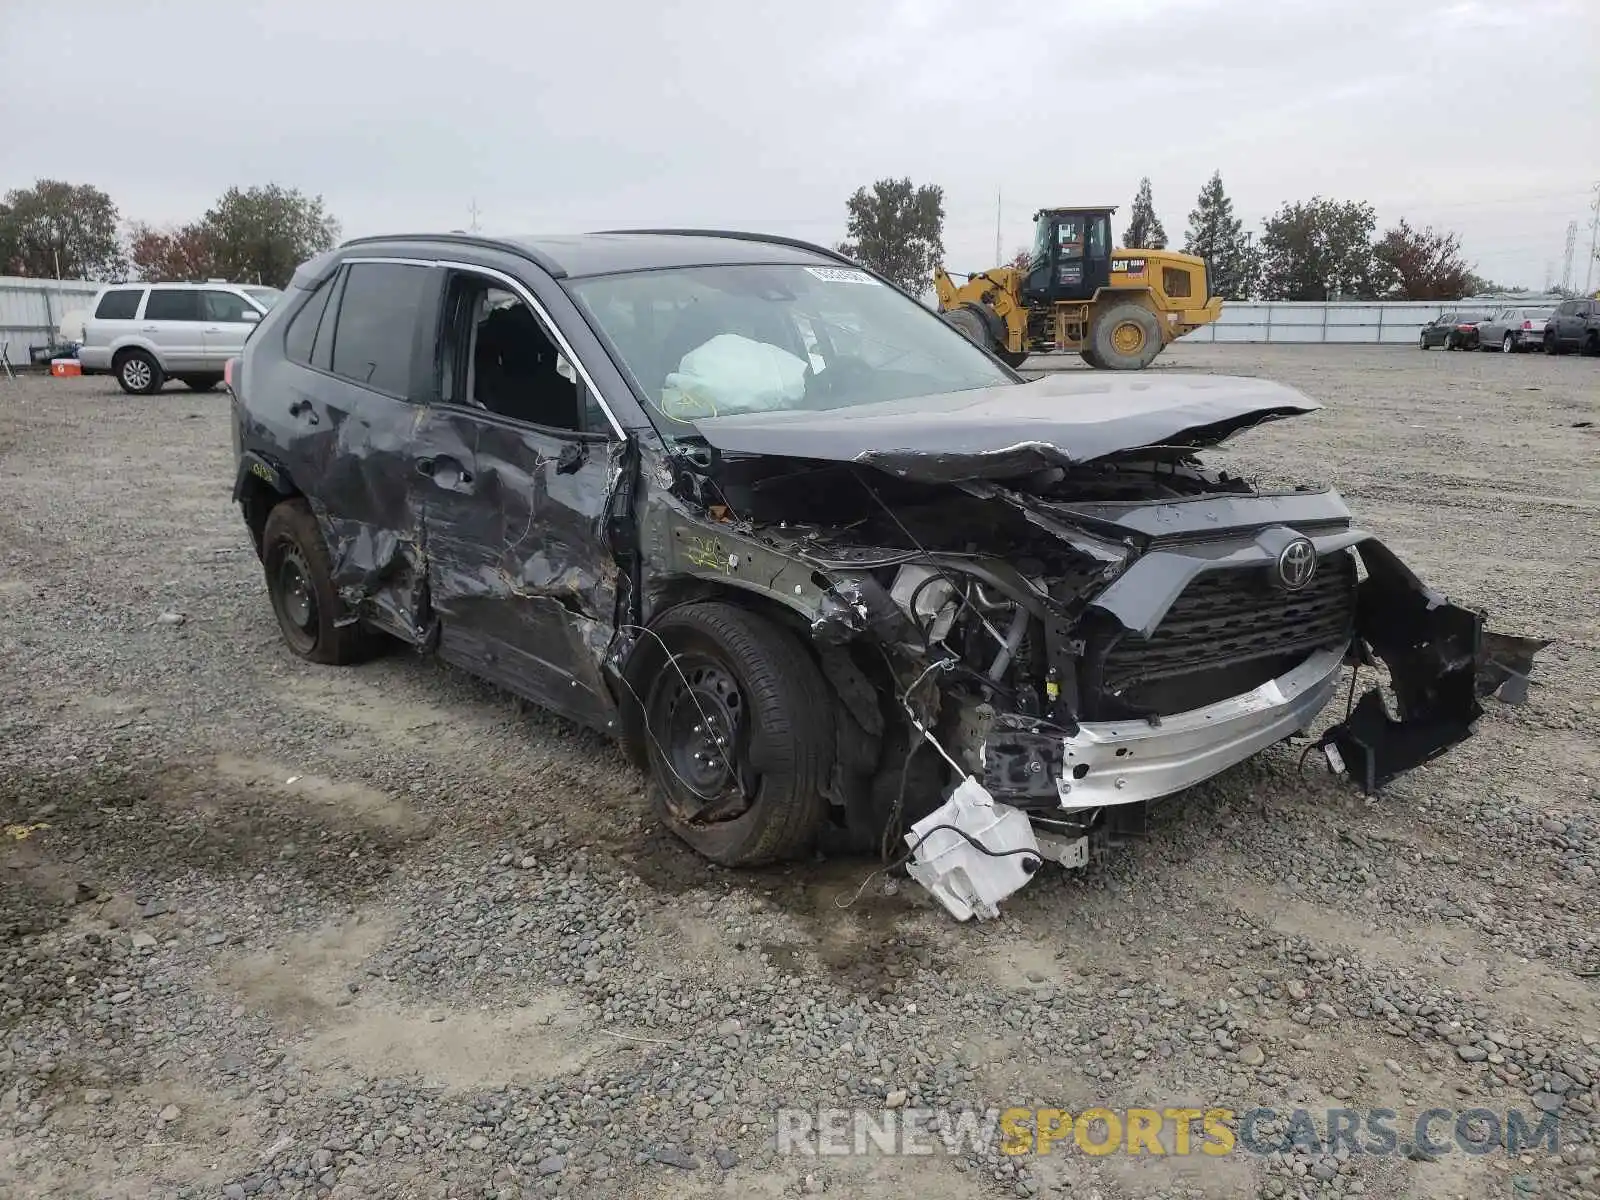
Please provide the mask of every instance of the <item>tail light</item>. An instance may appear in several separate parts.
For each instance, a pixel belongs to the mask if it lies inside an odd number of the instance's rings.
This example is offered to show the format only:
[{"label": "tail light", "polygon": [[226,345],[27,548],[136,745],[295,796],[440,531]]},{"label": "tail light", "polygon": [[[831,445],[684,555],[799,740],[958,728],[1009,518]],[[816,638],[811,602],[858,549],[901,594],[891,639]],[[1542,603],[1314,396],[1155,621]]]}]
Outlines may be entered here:
[{"label": "tail light", "polygon": [[234,391],[238,359],[230,356],[224,363],[224,384],[230,391]]},{"label": "tail light", "polygon": [[1473,331],[1474,326],[1470,324],[1462,324],[1457,326],[1458,331],[1465,332]]},{"label": "tail light", "polygon": [[1530,320],[1524,320],[1521,327],[1524,330],[1531,330],[1533,327]]}]

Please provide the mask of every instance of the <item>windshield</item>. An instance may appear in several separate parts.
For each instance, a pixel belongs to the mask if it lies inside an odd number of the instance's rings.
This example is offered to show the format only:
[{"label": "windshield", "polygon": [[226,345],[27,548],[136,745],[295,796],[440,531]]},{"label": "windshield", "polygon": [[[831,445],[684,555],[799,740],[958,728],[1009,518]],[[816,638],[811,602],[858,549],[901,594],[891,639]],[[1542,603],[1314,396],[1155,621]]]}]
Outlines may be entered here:
[{"label": "windshield", "polygon": [[569,289],[611,343],[666,434],[685,433],[696,419],[737,413],[836,408],[1013,383],[1014,378],[937,315],[859,269],[849,267],[745,264],[644,271],[569,281]]},{"label": "windshield", "polygon": [[270,310],[284,294],[278,289],[261,287],[247,287],[242,289],[265,310]]}]

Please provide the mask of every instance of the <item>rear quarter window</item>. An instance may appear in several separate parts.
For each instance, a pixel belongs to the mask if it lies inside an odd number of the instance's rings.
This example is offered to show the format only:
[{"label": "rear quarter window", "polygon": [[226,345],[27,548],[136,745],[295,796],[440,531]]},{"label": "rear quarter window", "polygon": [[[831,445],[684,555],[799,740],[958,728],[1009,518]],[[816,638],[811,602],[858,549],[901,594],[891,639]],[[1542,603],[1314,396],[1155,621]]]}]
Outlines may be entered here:
[{"label": "rear quarter window", "polygon": [[[330,278],[321,284],[291,318],[285,334],[284,344],[286,357],[291,361],[303,365],[311,365],[319,327],[333,289],[334,279]],[[326,361],[317,364],[325,367]]]},{"label": "rear quarter window", "polygon": [[142,288],[113,289],[103,294],[95,310],[94,318],[103,320],[132,319],[137,315],[140,300],[145,292]]}]

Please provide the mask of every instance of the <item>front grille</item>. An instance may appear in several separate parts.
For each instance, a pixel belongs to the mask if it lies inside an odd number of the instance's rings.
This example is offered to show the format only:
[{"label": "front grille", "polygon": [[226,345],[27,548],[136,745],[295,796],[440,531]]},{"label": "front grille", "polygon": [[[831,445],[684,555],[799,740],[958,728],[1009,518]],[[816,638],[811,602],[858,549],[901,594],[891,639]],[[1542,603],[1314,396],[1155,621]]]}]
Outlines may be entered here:
[{"label": "front grille", "polygon": [[1156,714],[1165,716],[1210,704],[1251,690],[1293,668],[1317,648],[1342,646],[1352,634],[1357,576],[1354,556],[1343,551],[1321,557],[1317,574],[1305,590],[1289,594],[1273,584],[1272,568],[1210,571],[1193,579],[1148,639],[1126,634],[1090,656],[1089,719],[1115,719]]}]

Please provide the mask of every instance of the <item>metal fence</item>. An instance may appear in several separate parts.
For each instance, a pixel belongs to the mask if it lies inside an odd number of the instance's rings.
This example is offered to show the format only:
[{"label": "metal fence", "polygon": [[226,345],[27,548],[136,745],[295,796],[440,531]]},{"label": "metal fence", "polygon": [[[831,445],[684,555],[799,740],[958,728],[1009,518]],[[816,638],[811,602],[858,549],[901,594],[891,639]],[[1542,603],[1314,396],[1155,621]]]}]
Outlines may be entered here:
[{"label": "metal fence", "polygon": [[1198,328],[1184,337],[1187,342],[1337,344],[1402,344],[1417,340],[1420,329],[1445,311],[1456,310],[1492,312],[1504,307],[1554,305],[1560,300],[1518,299],[1492,299],[1442,302],[1225,302],[1219,321]]},{"label": "metal fence", "polygon": [[102,284],[87,281],[43,279],[26,277],[0,276],[0,346],[4,346],[9,361],[15,366],[24,366],[58,341],[57,331],[64,317],[75,311],[87,311]]}]

